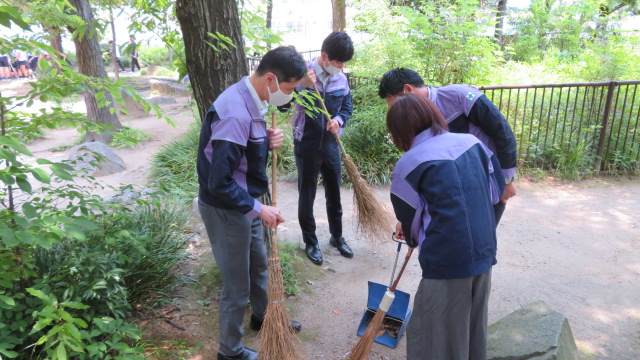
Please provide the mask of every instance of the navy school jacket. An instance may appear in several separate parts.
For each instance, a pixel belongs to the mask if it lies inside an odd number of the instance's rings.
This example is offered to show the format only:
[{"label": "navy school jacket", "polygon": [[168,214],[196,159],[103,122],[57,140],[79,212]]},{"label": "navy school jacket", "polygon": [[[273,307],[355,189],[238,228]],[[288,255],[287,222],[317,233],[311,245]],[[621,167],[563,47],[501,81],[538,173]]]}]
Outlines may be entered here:
[{"label": "navy school jacket", "polygon": [[402,230],[409,246],[419,246],[419,258],[424,278],[437,279],[465,278],[481,274],[489,270],[496,262],[496,234],[493,204],[498,202],[505,182],[497,180],[492,160],[493,154],[473,135],[444,132],[435,136],[431,129],[427,129],[415,138],[411,149],[402,156],[397,163],[392,176],[391,199],[396,216],[402,225]]}]

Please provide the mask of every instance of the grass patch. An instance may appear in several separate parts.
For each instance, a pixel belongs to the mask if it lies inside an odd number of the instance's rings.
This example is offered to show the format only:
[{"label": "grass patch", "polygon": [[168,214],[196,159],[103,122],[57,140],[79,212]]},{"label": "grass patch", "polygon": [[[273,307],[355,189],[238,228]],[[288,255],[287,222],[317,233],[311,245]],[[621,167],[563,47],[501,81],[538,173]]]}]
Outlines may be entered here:
[{"label": "grass patch", "polygon": [[280,256],[283,273],[284,287],[286,296],[292,296],[300,294],[300,277],[302,273],[303,259],[296,254],[298,246],[296,244],[288,243],[281,243],[280,248]]},{"label": "grass patch", "polygon": [[150,135],[145,132],[141,130],[135,129],[128,127],[123,127],[121,130],[113,133],[113,138],[109,146],[116,148],[133,148],[142,142],[146,141],[150,139]]},{"label": "grass patch", "polygon": [[173,195],[186,202],[190,201],[198,194],[198,183],[196,169],[196,162],[200,131],[199,123],[194,123],[185,134],[181,136],[177,139],[163,146],[157,154],[151,159],[151,178],[153,183],[161,189]]}]

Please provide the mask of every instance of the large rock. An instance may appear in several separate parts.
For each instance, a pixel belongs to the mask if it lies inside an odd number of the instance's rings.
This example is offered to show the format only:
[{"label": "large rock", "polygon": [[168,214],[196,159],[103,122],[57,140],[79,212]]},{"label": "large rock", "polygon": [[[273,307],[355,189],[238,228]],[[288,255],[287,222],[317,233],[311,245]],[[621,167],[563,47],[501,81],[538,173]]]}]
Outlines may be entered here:
[{"label": "large rock", "polygon": [[175,98],[169,97],[165,97],[160,96],[156,97],[153,97],[148,99],[149,103],[156,104],[156,105],[169,104],[174,104],[177,102]]},{"label": "large rock", "polygon": [[71,164],[76,170],[85,169],[89,175],[96,176],[102,176],[120,172],[126,168],[124,161],[108,146],[99,142],[89,142],[78,145],[72,148],[68,160],[75,161],[75,164]]},{"label": "large rock", "polygon": [[530,304],[506,316],[497,322],[489,326],[488,335],[488,359],[493,360],[576,360],[578,352],[567,318],[562,314],[549,308],[544,302],[539,301]]},{"label": "large rock", "polygon": [[186,96],[192,96],[189,88],[177,81],[172,80],[160,79],[151,79],[150,82],[152,93],[155,93],[163,95]]}]

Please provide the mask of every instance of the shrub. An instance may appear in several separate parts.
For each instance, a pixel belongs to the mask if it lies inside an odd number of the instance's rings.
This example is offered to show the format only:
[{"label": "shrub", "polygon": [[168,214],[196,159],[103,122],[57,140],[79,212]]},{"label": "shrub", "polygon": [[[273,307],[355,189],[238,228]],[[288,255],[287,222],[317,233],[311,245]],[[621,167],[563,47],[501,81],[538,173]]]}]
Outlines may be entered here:
[{"label": "shrub", "polygon": [[140,59],[146,63],[150,65],[154,65],[171,66],[171,62],[169,62],[169,55],[168,50],[165,46],[159,47],[146,47],[140,46],[138,50]]},{"label": "shrub", "polygon": [[196,167],[197,152],[199,143],[200,127],[200,123],[194,123],[189,127],[188,131],[177,139],[163,146],[153,157],[151,161],[151,171],[150,176],[153,183],[161,189],[186,202],[191,200],[198,194],[198,185]]},{"label": "shrub", "polygon": [[117,148],[133,148],[140,143],[146,141],[150,139],[150,135],[144,131],[128,127],[124,127],[118,131],[113,133],[113,137],[110,146]]},{"label": "shrub", "polygon": [[392,142],[388,134],[385,117],[387,110],[386,102],[377,96],[377,81],[361,82],[356,88],[352,89],[353,96],[354,112],[347,126],[342,140],[347,152],[354,160],[362,177],[372,184],[377,185],[382,185],[390,183],[390,176],[400,153]]}]

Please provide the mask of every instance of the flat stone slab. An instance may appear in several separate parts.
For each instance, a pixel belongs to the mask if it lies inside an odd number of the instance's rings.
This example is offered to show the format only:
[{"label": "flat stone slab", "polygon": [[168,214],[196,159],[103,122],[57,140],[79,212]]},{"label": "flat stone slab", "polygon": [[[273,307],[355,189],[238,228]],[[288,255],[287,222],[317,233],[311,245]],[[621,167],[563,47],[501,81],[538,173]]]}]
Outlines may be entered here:
[{"label": "flat stone slab", "polygon": [[120,172],[126,168],[125,163],[122,158],[115,153],[111,147],[99,142],[88,142],[75,146],[71,151],[68,160],[76,162],[72,166],[77,170],[85,169],[89,175],[96,176],[102,176]]},{"label": "flat stone slab", "polygon": [[539,301],[530,304],[506,316],[490,326],[488,330],[488,341],[487,358],[492,360],[577,360],[578,351],[567,318],[562,314],[549,308],[546,303]]},{"label": "flat stone slab", "polygon": [[152,92],[155,92],[162,95],[187,96],[191,95],[190,89],[177,81],[169,80],[151,79],[150,84]]}]

